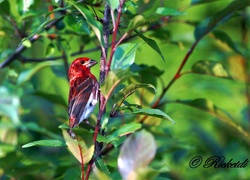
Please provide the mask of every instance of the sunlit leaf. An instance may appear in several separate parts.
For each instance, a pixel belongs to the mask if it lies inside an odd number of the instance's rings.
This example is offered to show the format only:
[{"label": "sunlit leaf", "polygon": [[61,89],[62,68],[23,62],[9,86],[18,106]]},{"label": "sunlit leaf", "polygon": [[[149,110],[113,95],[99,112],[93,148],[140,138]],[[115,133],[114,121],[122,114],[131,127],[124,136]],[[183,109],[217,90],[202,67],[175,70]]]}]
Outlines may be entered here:
[{"label": "sunlit leaf", "polygon": [[144,16],[140,15],[136,15],[130,22],[126,30],[126,32],[128,32],[132,30],[137,28],[142,25],[146,22],[147,22],[147,21]]},{"label": "sunlit leaf", "polygon": [[163,55],[159,47],[156,42],[152,39],[148,38],[138,31],[134,31],[150,46],[150,47],[158,53],[164,62],[165,62],[164,56]]},{"label": "sunlit leaf", "polygon": [[119,0],[107,0],[108,3],[111,9],[114,10],[118,8],[119,4]]},{"label": "sunlit leaf", "polygon": [[248,0],[242,0],[240,1],[234,1],[227,6],[227,7],[222,10],[218,12],[212,16],[203,20],[203,21],[199,23],[195,29],[194,33],[196,40],[198,40],[202,38],[203,36],[212,31],[218,26],[229,20],[233,13],[250,5],[250,1]]},{"label": "sunlit leaf", "polygon": [[36,73],[43,68],[47,67],[52,66],[60,65],[61,63],[54,61],[50,61],[46,62],[40,63],[34,66],[34,67],[24,71],[20,73],[19,78],[18,76],[17,83],[18,85],[22,85],[28,81],[29,81],[32,76]]},{"label": "sunlit leaf", "polygon": [[142,124],[138,123],[130,123],[128,124],[127,124],[121,127],[114,132],[110,135],[108,137],[107,143],[109,143],[113,141],[118,139],[119,137],[132,133],[141,128]]},{"label": "sunlit leaf", "polygon": [[136,51],[141,44],[142,43],[125,43],[127,44],[122,44],[117,47],[112,60],[111,66],[111,70],[121,69],[125,70],[126,69],[132,64],[134,63],[135,59]]},{"label": "sunlit leaf", "polygon": [[90,10],[84,7],[79,4],[75,3],[72,1],[67,1],[71,4],[82,14],[87,21],[89,25],[90,25],[98,39],[102,47],[104,47],[103,32],[102,26],[100,22],[95,19],[94,16]]},{"label": "sunlit leaf", "polygon": [[83,163],[88,163],[91,159],[94,153],[94,145],[93,145],[88,148],[83,140],[79,138],[76,140],[77,139],[72,139],[70,135],[68,134],[66,130],[62,129],[63,136],[66,142],[66,144],[69,150],[80,163],[82,163],[82,159],[83,159]]},{"label": "sunlit leaf", "polygon": [[156,143],[152,134],[144,130],[133,134],[126,139],[121,148],[120,153],[118,159],[118,167],[120,172],[124,180],[130,179],[131,173],[135,173],[138,169],[146,167],[152,160],[155,156],[157,147],[156,148]]},{"label": "sunlit leaf", "polygon": [[27,148],[35,146],[42,146],[55,147],[59,147],[66,146],[65,142],[58,140],[39,140],[37,141],[31,142],[26,144],[21,147],[23,148]]},{"label": "sunlit leaf", "polygon": [[1,87],[0,85],[0,95],[1,93],[0,100],[0,115],[3,115],[9,117],[16,126],[20,125],[21,122],[20,122],[18,110],[20,104],[20,100],[18,96],[14,95],[11,95],[8,91],[6,87]]},{"label": "sunlit leaf", "polygon": [[135,74],[128,70],[117,69],[119,70],[111,71],[109,72],[104,82],[101,86],[101,91],[103,95],[107,98],[108,94],[110,96],[116,87],[121,83],[127,80],[129,77],[134,76],[135,76]]},{"label": "sunlit leaf", "polygon": [[26,39],[23,41],[22,40],[22,45],[26,47],[26,48],[30,48],[32,45],[30,40]]},{"label": "sunlit leaf", "polygon": [[164,119],[168,120],[175,124],[175,121],[168,115],[162,111],[158,109],[146,108],[142,108],[144,109],[139,109],[133,112],[132,114],[138,114],[142,115],[151,116]]},{"label": "sunlit leaf", "polygon": [[[95,163],[96,165],[96,169],[94,169],[94,171],[95,175],[99,178],[97,179],[108,179],[106,180],[110,179],[108,177],[108,175],[112,174],[111,173],[108,168],[106,163],[105,163],[103,159],[99,158]],[[95,171],[96,170],[98,171]],[[104,178],[101,178],[102,177]]]},{"label": "sunlit leaf", "polygon": [[181,12],[176,9],[164,7],[159,7],[158,9],[157,7],[156,14],[158,14],[164,16],[174,16],[186,14],[185,12]]},{"label": "sunlit leaf", "polygon": [[192,67],[192,71],[196,73],[210,75],[219,77],[223,77],[230,78],[230,77],[227,71],[223,66],[221,63],[215,61],[211,61],[206,60],[202,61],[199,61],[195,63]]},{"label": "sunlit leaf", "polygon": [[46,47],[46,51],[45,54],[47,57],[51,55],[55,52],[55,47],[53,43],[48,43],[50,44]]}]

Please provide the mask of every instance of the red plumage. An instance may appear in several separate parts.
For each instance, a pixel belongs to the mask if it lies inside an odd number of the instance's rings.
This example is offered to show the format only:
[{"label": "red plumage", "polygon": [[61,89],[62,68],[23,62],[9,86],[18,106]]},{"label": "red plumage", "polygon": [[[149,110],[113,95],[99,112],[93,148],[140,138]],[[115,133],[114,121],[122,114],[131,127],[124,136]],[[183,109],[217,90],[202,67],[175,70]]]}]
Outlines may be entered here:
[{"label": "red plumage", "polygon": [[96,64],[97,64],[97,62],[89,58],[83,57],[85,58],[78,58],[72,62],[72,63],[69,69],[68,75],[70,83],[70,89],[68,103],[68,112],[70,119],[69,125],[70,127],[70,133],[72,137],[76,136],[71,132],[71,129],[78,125],[84,120],[88,118],[91,114],[93,112],[94,108],[98,101],[98,97],[99,85],[94,75],[90,72],[90,68]]}]

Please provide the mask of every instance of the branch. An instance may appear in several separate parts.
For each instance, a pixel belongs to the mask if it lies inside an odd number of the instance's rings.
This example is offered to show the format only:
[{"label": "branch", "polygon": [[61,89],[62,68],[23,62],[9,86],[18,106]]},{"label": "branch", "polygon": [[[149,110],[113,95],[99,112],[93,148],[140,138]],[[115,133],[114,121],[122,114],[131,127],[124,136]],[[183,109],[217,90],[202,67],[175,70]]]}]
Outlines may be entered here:
[{"label": "branch", "polygon": [[[160,102],[166,93],[176,80],[180,78],[182,74],[181,73],[181,72],[183,68],[193,51],[199,42],[200,40],[199,38],[198,41],[197,39],[186,54],[182,62],[177,71],[172,79],[168,84],[163,90],[161,94],[158,98],[154,103],[152,106],[152,108],[157,108],[159,106]],[[140,122],[144,122],[147,117],[148,116],[144,116],[141,120]]]},{"label": "branch", "polygon": [[[110,31],[109,29],[110,15],[110,6],[109,8],[107,1],[105,4],[105,8],[103,22],[103,29],[104,35],[103,33],[104,41],[104,46],[101,51],[100,70],[100,83],[101,85],[104,81],[107,73],[106,64],[107,53],[109,45],[108,43]],[[86,175],[86,180],[88,180],[93,164],[98,156],[100,155],[99,151],[100,152],[102,148],[102,143],[98,143],[97,141],[97,137],[99,133],[100,129],[100,125],[101,119],[106,110],[106,102],[107,102],[99,90],[99,100],[100,98],[99,112],[96,124],[95,129],[93,140],[95,145],[95,151],[94,155],[88,165]]]},{"label": "branch", "polygon": [[[16,59],[18,59],[18,58],[22,52],[26,50],[26,48],[22,43],[21,45],[17,47],[17,48],[12,55],[11,55],[0,64],[0,69],[4,68],[5,67],[11,63]],[[56,19],[47,25],[44,29],[44,30],[48,30],[58,23],[63,17]],[[33,43],[38,39],[39,39],[40,36],[37,34],[36,34],[30,38],[29,39],[30,42]]]}]

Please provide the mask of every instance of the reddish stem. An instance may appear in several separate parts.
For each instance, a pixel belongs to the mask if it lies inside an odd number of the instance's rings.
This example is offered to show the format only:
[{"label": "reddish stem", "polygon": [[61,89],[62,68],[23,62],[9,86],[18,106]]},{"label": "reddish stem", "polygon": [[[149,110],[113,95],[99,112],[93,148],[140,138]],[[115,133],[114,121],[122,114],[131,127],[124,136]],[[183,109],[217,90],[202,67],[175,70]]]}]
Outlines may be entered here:
[{"label": "reddish stem", "polygon": [[84,180],[84,173],[85,175],[84,168],[84,162],[83,158],[82,149],[79,143],[78,146],[80,152],[81,164],[81,179]]},{"label": "reddish stem", "polygon": [[[200,40],[199,38],[198,41],[197,39],[186,54],[182,62],[174,76],[167,86],[164,88],[161,94],[157,100],[156,100],[152,106],[152,108],[157,108],[159,105],[161,100],[169,89],[173,84],[176,80],[180,78],[182,74],[181,73],[182,70],[188,59],[192,53],[196,46]],[[148,116],[144,116],[141,120],[141,122],[145,121],[145,120],[147,117]]]},{"label": "reddish stem", "polygon": [[113,34],[112,38],[111,51],[109,59],[107,66],[108,72],[110,69],[110,68],[113,56],[117,45],[116,44],[116,38],[117,34],[120,21],[122,13],[122,8],[125,1],[126,0],[120,0],[120,3],[118,9],[117,21],[116,19],[115,25],[113,29]]}]

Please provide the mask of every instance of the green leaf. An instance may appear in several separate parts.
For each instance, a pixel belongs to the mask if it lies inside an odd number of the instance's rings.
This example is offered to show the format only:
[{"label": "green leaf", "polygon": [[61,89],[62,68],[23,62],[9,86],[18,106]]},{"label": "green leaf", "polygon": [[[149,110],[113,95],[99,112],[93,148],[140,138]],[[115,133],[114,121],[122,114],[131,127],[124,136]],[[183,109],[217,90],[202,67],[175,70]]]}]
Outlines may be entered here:
[{"label": "green leaf", "polygon": [[174,16],[186,14],[185,12],[181,12],[176,9],[164,7],[159,7],[158,9],[157,7],[156,14],[158,14],[164,16]]},{"label": "green leaf", "polygon": [[17,84],[21,86],[22,85],[31,79],[32,76],[36,73],[43,68],[50,66],[54,66],[62,64],[61,63],[53,61],[50,61],[46,62],[40,63],[36,65],[32,68],[24,71],[20,73],[20,74],[17,80]]},{"label": "green leaf", "polygon": [[53,103],[60,105],[64,106],[62,107],[66,107],[68,106],[64,99],[62,98],[63,97],[55,94],[53,94],[46,92],[37,91],[31,94],[45,99]]},{"label": "green leaf", "polygon": [[156,91],[155,87],[153,85],[149,84],[130,84],[124,88],[120,91],[114,95],[114,102],[118,104],[121,102],[123,102],[123,101],[137,90],[140,88],[150,88],[154,90],[155,91]]},{"label": "green leaf", "polygon": [[163,55],[159,47],[156,42],[152,39],[148,38],[138,31],[135,30],[135,31],[148,45],[159,54],[164,62],[165,62],[164,56]]},{"label": "green leaf", "polygon": [[209,3],[217,1],[222,1],[220,0],[192,0],[191,3],[191,5],[196,5],[204,3]]},{"label": "green leaf", "polygon": [[240,1],[234,1],[227,6],[227,7],[210,17],[205,19],[196,26],[194,33],[196,40],[198,40],[200,39],[207,34],[212,31],[217,27],[222,24],[228,20],[229,20],[233,13],[250,5],[250,1],[248,0],[242,0]]},{"label": "green leaf", "polygon": [[140,15],[136,15],[130,22],[126,30],[126,32],[128,32],[137,28],[142,25],[146,23],[147,21],[144,16]]},{"label": "green leaf", "polygon": [[102,47],[104,47],[103,31],[101,23],[94,18],[94,16],[90,10],[80,5],[75,3],[72,1],[67,1],[71,4],[82,14],[87,21],[88,23],[91,27],[98,39]]},{"label": "green leaf", "polygon": [[9,0],[0,0],[0,14],[5,15],[9,15],[10,11],[10,5],[8,1]]},{"label": "green leaf", "polygon": [[26,144],[21,147],[23,148],[27,148],[35,146],[42,146],[55,147],[59,147],[66,146],[65,142],[58,140],[39,140],[37,141],[31,142]]},{"label": "green leaf", "polygon": [[242,54],[237,46],[233,41],[229,35],[228,37],[228,34],[223,31],[215,30],[213,33],[214,37],[222,42],[226,44],[233,50],[238,53],[242,55]]},{"label": "green leaf", "polygon": [[199,61],[195,63],[192,67],[192,71],[196,73],[210,75],[218,77],[221,77],[230,78],[230,77],[227,71],[223,66],[221,63],[215,61],[203,60],[204,61]]},{"label": "green leaf", "polygon": [[107,100],[107,97],[110,97],[115,88],[121,83],[127,80],[129,77],[134,76],[135,76],[135,74],[128,70],[126,70],[118,69],[114,71],[110,71],[107,76],[104,82],[101,86],[101,91],[102,93],[105,97]]},{"label": "green leaf", "polygon": [[47,20],[41,24],[38,28],[35,28],[37,29],[33,32],[27,37],[22,39],[21,43],[19,45],[28,40],[28,42],[30,38],[36,34],[40,33],[43,29],[44,31],[44,29],[50,22],[54,21],[54,19],[51,19]]},{"label": "green leaf", "polygon": [[107,0],[109,7],[113,10],[117,9],[119,5],[119,0]]},{"label": "green leaf", "polygon": [[53,43],[49,43],[49,44],[46,48],[46,52],[45,53],[46,57],[51,56],[55,51],[55,47]]},{"label": "green leaf", "polygon": [[[82,163],[84,162],[84,164],[88,163],[91,159],[94,153],[94,145],[92,145],[88,148],[83,140],[79,137],[78,136],[76,141],[76,139],[72,139],[69,134],[68,134],[66,130],[62,129],[63,136],[66,142],[66,144],[69,150],[80,163]],[[83,162],[82,161],[83,158]]]},{"label": "green leaf", "polygon": [[133,134],[126,139],[121,148],[120,153],[118,159],[118,167],[120,172],[123,179],[132,179],[128,177],[134,176],[134,172],[135,174],[138,169],[146,168],[147,165],[151,162],[154,157],[155,156],[157,147],[153,135],[148,132],[144,130]]},{"label": "green leaf", "polygon": [[109,134],[108,139],[106,143],[109,143],[116,140],[120,137],[134,132],[142,127],[142,124],[138,123],[131,123],[127,124],[121,127],[110,135]]},{"label": "green leaf", "polygon": [[0,95],[1,93],[0,100],[0,116],[4,115],[5,116],[9,117],[16,126],[20,125],[21,124],[19,116],[19,110],[20,100],[18,96],[10,94],[8,91],[8,89],[6,87],[0,86]]},{"label": "green leaf", "polygon": [[26,47],[26,48],[30,48],[32,45],[30,40],[26,39],[23,41],[22,40],[22,45]]},{"label": "green leaf", "polygon": [[135,59],[136,52],[137,48],[142,44],[140,43],[127,43],[125,44],[119,45],[116,49],[116,50],[112,59],[111,68],[111,70],[121,69],[125,70],[126,69],[132,64],[134,63]]},{"label": "green leaf", "polygon": [[138,114],[142,115],[151,116],[164,119],[168,120],[175,124],[175,122],[172,118],[162,111],[158,109],[146,108],[144,109],[140,109],[133,112],[132,114]]}]

